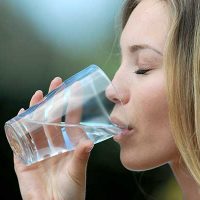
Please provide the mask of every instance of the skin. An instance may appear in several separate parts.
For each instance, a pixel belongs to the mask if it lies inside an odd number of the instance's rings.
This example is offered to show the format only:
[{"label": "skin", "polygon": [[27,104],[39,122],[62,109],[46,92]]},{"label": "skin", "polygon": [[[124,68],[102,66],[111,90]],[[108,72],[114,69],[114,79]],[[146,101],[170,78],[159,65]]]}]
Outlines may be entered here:
[{"label": "skin", "polygon": [[[168,6],[164,1],[150,0],[143,0],[135,9],[132,13],[122,33],[120,42],[122,58],[121,65],[112,82],[117,88],[122,97],[122,101],[127,112],[129,124],[131,129],[125,133],[114,137],[114,140],[120,144],[120,158],[123,165],[128,169],[136,171],[151,169],[162,165],[168,163],[171,167],[183,193],[183,199],[191,199],[196,200],[200,198],[200,188],[191,176],[181,159],[171,134],[168,116],[168,109],[166,91],[166,84],[164,67],[162,66],[163,60],[164,49],[169,28],[169,13]],[[126,120],[119,117],[117,105],[111,117],[116,123],[122,124],[126,124]],[[107,90],[107,97],[118,105],[120,101],[114,94],[111,89]],[[138,69],[140,73],[138,75]]]},{"label": "skin", "polygon": [[[168,12],[167,5],[158,1],[148,0],[140,3],[132,13],[122,33],[120,42],[121,48],[122,60],[121,65],[113,80],[113,84],[119,89],[119,93],[122,94],[122,101],[128,114],[129,125],[133,129],[126,134],[114,138],[121,146],[120,157],[123,165],[129,169],[136,170],[144,170],[153,168],[164,164],[178,156],[177,150],[170,132],[166,92],[165,88],[166,86],[165,82],[164,69],[162,66],[163,58],[163,52],[168,30]],[[125,123],[124,119],[120,119],[116,108],[112,114],[112,118],[123,123]],[[106,93],[110,99],[116,101],[117,97],[111,91]],[[144,74],[137,74],[139,70],[143,70],[149,69],[149,71]]]},{"label": "skin", "polygon": [[[53,199],[60,200],[69,199],[80,200],[84,199],[85,195],[85,186],[86,174],[87,162],[91,151],[93,147],[92,141],[86,140],[78,145],[76,151],[69,152],[58,155],[60,156],[53,157],[32,165],[30,166],[25,166],[18,158],[14,156],[14,165],[20,188],[21,193],[24,200],[37,199]],[[42,91],[38,90],[32,97],[30,103],[30,107],[37,103],[43,99],[43,95]],[[49,88],[49,92],[59,86],[62,82],[61,78],[57,77],[51,83]],[[23,110],[19,111],[23,113]]]},{"label": "skin", "polygon": [[[191,199],[195,200],[200,198],[199,188],[185,167],[183,163],[179,161],[180,156],[172,137],[169,123],[165,76],[164,69],[162,65],[165,43],[168,32],[169,14],[167,4],[157,0],[143,0],[132,13],[122,33],[120,42],[122,57],[121,65],[116,73],[112,82],[118,89],[127,114],[127,119],[121,117],[119,107],[120,101],[111,88],[107,88],[106,94],[108,98],[116,104],[111,116],[112,121],[120,125],[124,125],[129,123],[129,130],[125,130],[122,134],[114,137],[114,140],[120,144],[120,158],[122,163],[127,169],[140,171],[151,169],[169,163],[183,192],[184,199]],[[89,153],[93,145],[88,141],[82,144],[73,152],[67,153],[54,158],[45,160],[33,166],[29,167],[24,166],[16,157],[14,160],[16,173],[18,178],[23,199],[58,199],[77,200],[84,199],[85,192],[86,170]],[[37,91],[33,96],[29,105],[33,105],[43,99],[43,95],[41,91]],[[50,85],[50,91],[62,83],[61,78],[55,78]]]}]

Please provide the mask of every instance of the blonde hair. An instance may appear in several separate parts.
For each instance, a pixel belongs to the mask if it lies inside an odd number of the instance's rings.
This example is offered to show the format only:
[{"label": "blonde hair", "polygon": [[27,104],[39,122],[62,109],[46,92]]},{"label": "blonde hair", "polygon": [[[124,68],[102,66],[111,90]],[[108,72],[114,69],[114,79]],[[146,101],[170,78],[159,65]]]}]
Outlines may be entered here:
[{"label": "blonde hair", "polygon": [[[194,0],[161,0],[168,3],[171,11],[169,33],[166,44],[164,60],[164,64],[166,73],[168,97],[168,102],[170,123],[174,139],[182,159],[190,172],[198,184],[200,185],[200,1]],[[138,0],[127,0],[124,8],[122,20],[122,28],[125,26],[131,13],[140,1]]]}]

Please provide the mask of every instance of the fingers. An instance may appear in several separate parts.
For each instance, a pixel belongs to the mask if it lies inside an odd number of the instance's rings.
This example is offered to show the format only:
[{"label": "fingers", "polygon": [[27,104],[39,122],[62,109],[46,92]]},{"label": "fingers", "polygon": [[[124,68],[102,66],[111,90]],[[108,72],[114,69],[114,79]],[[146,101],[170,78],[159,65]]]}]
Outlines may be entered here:
[{"label": "fingers", "polygon": [[[33,96],[32,97],[29,105],[32,106],[39,102],[43,99],[44,95],[43,97],[43,92],[41,90],[37,90]],[[55,89],[62,83],[62,79],[59,77],[57,77],[53,79],[50,84],[49,88],[49,92],[50,92]]]},{"label": "fingers", "polygon": [[[30,132],[30,134],[33,140],[36,147],[38,153],[36,154],[40,157],[42,157],[46,156],[47,149],[52,148],[50,147],[49,146],[49,136],[48,138],[49,132],[52,132],[55,136],[57,130],[50,128],[48,128],[45,124],[44,127],[41,127],[36,130]],[[32,106],[38,103],[43,100],[44,96],[43,97],[43,92],[40,90],[39,90],[35,92],[35,93],[32,97],[30,102],[30,106]],[[62,83],[62,79],[58,77],[55,77],[51,82],[49,88],[49,92],[50,92],[55,89]],[[38,121],[44,120],[42,116],[46,115],[45,114],[45,110],[44,107],[40,107],[42,111],[38,112],[37,114],[37,111],[33,117],[35,121],[40,120]]]},{"label": "fingers", "polygon": [[[48,112],[46,112],[46,117],[48,122],[55,123],[59,124],[61,121],[61,119],[63,111],[63,103],[64,105],[63,99],[62,92],[58,94],[57,94],[49,101],[51,101],[49,107]],[[52,149],[59,147],[61,147],[61,149],[64,145],[64,141],[62,136],[61,131],[59,126],[51,125],[44,125],[44,130],[46,135],[48,139]],[[49,92],[50,92],[56,88],[61,85],[62,81],[63,80],[59,77],[57,77],[52,80],[52,81],[49,88]]]},{"label": "fingers", "polygon": [[18,177],[19,172],[26,168],[26,165],[22,162],[23,161],[19,158],[14,154],[13,154],[14,168],[17,175]]},{"label": "fingers", "polygon": [[[47,146],[48,144],[48,142],[44,134],[44,133],[43,129],[39,129],[41,130],[33,130],[30,132],[29,133],[38,151],[43,148]],[[29,104],[30,107],[33,106],[41,101],[42,101],[43,97],[43,92],[41,90],[37,90],[32,97]],[[27,122],[27,126],[31,126],[33,125],[29,122]],[[36,118],[37,114],[36,116],[33,116],[33,118]]]},{"label": "fingers", "polygon": [[26,110],[23,108],[21,108],[18,113],[18,115],[24,112]]},{"label": "fingers", "polygon": [[90,140],[86,140],[82,142],[77,145],[76,149],[73,154],[72,159],[70,163],[69,171],[68,171],[71,177],[75,182],[79,182],[79,181],[84,179],[86,171],[87,165],[87,164],[89,157],[90,153],[94,146],[93,142],[91,142]]},{"label": "fingers", "polygon": [[41,90],[37,90],[33,96],[32,97],[30,101],[29,107],[30,105],[30,107],[41,101],[43,98],[43,92]]},{"label": "fingers", "polygon": [[[71,94],[69,98],[68,99],[68,105],[67,107],[65,120],[67,125],[68,125],[65,132],[62,133],[64,133],[66,137],[65,136],[67,142],[66,142],[69,148],[69,149],[74,147],[75,146],[81,141],[87,139],[86,135],[83,129],[79,126],[82,118],[83,110],[83,106],[84,102],[83,97],[83,89],[81,84],[79,83],[81,82],[76,82],[71,86],[70,91]],[[74,125],[76,126],[71,126],[70,128],[70,125]]]},{"label": "fingers", "polygon": [[59,77],[54,78],[51,82],[51,83],[49,87],[49,92],[50,92],[56,88],[62,83],[62,79]]}]

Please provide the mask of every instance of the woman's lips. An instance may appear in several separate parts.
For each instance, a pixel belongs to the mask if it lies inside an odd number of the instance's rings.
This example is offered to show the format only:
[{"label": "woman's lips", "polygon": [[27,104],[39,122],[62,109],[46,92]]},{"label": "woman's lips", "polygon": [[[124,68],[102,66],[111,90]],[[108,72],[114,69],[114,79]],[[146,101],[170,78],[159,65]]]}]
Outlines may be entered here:
[{"label": "woman's lips", "polygon": [[133,127],[127,125],[118,119],[117,118],[113,118],[111,119],[112,123],[113,123],[115,124],[123,130],[119,133],[120,134],[114,136],[113,139],[116,141],[122,140],[121,139],[126,137],[132,134],[133,134],[134,130],[134,128],[131,128]]},{"label": "woman's lips", "polygon": [[117,118],[113,117],[111,117],[111,122],[119,127],[123,129],[128,129],[128,125]]},{"label": "woman's lips", "polygon": [[121,140],[126,138],[130,136],[134,133],[134,129],[132,128],[128,128],[130,129],[126,129],[122,130],[122,132],[114,136],[113,135],[113,139],[117,142],[119,142]]}]

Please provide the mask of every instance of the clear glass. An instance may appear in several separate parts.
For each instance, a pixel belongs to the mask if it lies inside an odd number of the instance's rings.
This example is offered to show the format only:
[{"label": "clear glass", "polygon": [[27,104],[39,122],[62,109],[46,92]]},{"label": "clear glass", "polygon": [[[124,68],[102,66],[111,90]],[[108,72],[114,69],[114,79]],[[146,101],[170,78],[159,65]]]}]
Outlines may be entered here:
[{"label": "clear glass", "polygon": [[[119,127],[111,122],[110,115],[113,109],[114,103],[110,101],[106,96],[106,89],[109,85],[116,94],[115,95],[120,99],[116,89],[111,84],[111,82],[104,72],[97,65],[91,65],[63,82],[60,86],[51,92],[39,103],[29,108],[23,113],[18,115],[5,123],[5,132],[9,143],[14,153],[23,160],[26,165],[30,165],[37,162],[64,152],[73,150],[80,141],[87,139],[93,140],[94,144],[105,140],[121,132],[128,127],[128,123],[123,127]],[[124,110],[123,105],[119,103],[118,108],[120,111],[120,117],[126,118],[126,114]]]}]

